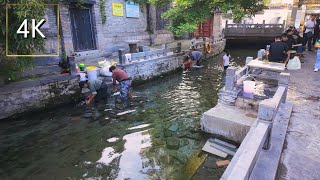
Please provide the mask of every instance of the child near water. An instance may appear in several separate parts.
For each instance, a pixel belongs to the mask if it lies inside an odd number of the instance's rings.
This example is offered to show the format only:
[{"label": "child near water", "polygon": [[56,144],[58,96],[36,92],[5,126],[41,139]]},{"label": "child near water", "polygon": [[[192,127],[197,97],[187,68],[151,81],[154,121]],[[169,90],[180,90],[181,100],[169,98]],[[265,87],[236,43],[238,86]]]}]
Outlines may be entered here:
[{"label": "child near water", "polygon": [[320,68],[320,39],[315,45],[316,48],[318,48],[317,53],[315,67],[314,72],[318,72]]},{"label": "child near water", "polygon": [[186,71],[190,70],[191,66],[190,58],[188,57],[189,56],[185,57],[184,61],[183,65],[184,63],[184,71]]},{"label": "child near water", "polygon": [[230,54],[228,50],[226,49],[224,50],[225,54],[223,57],[223,60],[222,65],[224,66],[224,70],[225,70],[229,67],[230,61]]}]

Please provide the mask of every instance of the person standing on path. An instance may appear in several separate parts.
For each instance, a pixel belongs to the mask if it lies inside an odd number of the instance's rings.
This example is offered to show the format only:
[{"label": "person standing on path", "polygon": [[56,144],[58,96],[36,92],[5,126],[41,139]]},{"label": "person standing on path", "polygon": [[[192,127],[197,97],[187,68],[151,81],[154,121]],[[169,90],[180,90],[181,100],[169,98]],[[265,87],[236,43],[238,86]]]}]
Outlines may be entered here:
[{"label": "person standing on path", "polygon": [[228,69],[230,62],[230,54],[228,50],[224,50],[225,54],[223,57],[222,66],[223,64],[224,70]]},{"label": "person standing on path", "polygon": [[303,37],[304,35],[304,45],[303,43],[304,47],[308,42],[308,50],[311,51],[312,51],[312,42],[314,35],[314,31],[316,24],[315,17],[316,19],[315,15],[311,15],[310,20],[308,20],[305,24],[305,31]]},{"label": "person standing on path", "polygon": [[317,19],[316,21],[316,25],[314,29],[313,43],[313,47],[319,39],[320,33],[320,19]]},{"label": "person standing on path", "polygon": [[319,49],[317,51],[317,53],[316,60],[314,72],[318,72],[320,68],[320,40],[315,44],[315,48]]},{"label": "person standing on path", "polygon": [[131,78],[130,79],[128,75],[124,70],[114,67],[116,66],[111,66],[109,69],[110,72],[112,72],[113,84],[113,92],[117,92],[117,86],[116,82],[118,81],[119,82],[120,94],[120,98],[125,108],[129,106],[129,101],[131,86],[132,81]]}]

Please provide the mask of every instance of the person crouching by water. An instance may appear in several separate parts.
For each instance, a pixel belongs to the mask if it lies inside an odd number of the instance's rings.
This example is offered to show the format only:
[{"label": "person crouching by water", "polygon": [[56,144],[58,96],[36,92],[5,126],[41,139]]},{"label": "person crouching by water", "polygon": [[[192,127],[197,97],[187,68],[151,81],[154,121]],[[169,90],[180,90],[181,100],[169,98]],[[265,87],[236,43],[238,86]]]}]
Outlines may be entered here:
[{"label": "person crouching by water", "polygon": [[229,66],[230,62],[230,54],[228,50],[224,50],[225,54],[223,57],[222,65],[224,68],[225,71]]},{"label": "person crouching by water", "polygon": [[108,89],[106,84],[102,80],[96,79],[95,80],[91,80],[81,81],[79,83],[80,88],[89,88],[89,89],[91,93],[86,99],[86,104],[89,105],[91,104],[94,99],[102,99],[106,101],[108,96]]},{"label": "person crouching by water", "polygon": [[109,69],[110,72],[112,72],[113,84],[113,92],[117,92],[117,86],[116,81],[120,82],[119,83],[120,93],[120,98],[125,108],[129,106],[129,96],[131,96],[130,93],[132,80],[124,70],[114,67],[116,66],[111,66]]},{"label": "person crouching by water", "polygon": [[202,54],[199,50],[198,52],[195,48],[192,48],[192,51],[189,55],[190,60],[189,60],[192,66],[201,66]]}]

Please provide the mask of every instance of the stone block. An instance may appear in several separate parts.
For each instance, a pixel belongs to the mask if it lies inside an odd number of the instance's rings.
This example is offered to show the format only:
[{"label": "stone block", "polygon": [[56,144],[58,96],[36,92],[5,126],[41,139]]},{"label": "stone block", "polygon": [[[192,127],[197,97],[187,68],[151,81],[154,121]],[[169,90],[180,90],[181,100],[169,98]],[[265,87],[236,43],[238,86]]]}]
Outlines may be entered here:
[{"label": "stone block", "polygon": [[212,134],[220,135],[227,139],[237,142],[241,143],[245,137],[255,120],[256,119],[251,117],[245,116],[250,112],[239,109],[235,107],[221,104],[218,104],[217,106],[204,113],[201,119],[200,123],[203,130],[209,133],[214,133]]},{"label": "stone block", "polygon": [[278,81],[279,85],[288,85],[290,80],[290,73],[286,73],[282,72],[278,77]]},{"label": "stone block", "polygon": [[272,100],[268,99],[267,100],[263,100],[259,105],[258,115],[258,119],[265,121],[270,121],[270,122],[272,121],[274,116],[276,112],[276,106],[274,102]]}]

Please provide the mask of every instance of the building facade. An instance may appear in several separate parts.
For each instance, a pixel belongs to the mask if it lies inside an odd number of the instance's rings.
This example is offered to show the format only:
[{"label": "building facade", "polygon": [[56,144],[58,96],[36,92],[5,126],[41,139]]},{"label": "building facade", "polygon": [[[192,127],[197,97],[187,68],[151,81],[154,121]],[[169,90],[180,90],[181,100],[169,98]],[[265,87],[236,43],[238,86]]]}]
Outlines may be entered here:
[{"label": "building facade", "polygon": [[[162,20],[158,14],[164,10],[151,5],[141,5],[121,0],[114,0],[110,1],[102,0],[84,0],[80,7],[72,4],[67,5],[61,4],[60,9],[61,37],[61,43],[62,51],[66,53],[67,56],[75,54],[76,60],[90,59],[102,57],[115,56],[119,49],[129,49],[129,43],[135,43],[138,45],[142,45],[159,44],[173,40],[173,36],[169,31],[165,30],[165,20]],[[102,10],[105,12],[106,20],[107,21],[103,22]],[[105,5],[101,7],[101,2],[103,1]]]}]

